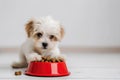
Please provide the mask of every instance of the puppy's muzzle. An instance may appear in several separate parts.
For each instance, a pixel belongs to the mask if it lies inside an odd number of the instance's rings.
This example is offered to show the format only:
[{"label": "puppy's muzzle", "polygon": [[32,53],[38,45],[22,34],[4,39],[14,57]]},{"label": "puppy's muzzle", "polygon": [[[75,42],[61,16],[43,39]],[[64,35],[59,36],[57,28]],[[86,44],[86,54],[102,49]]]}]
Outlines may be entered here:
[{"label": "puppy's muzzle", "polygon": [[42,45],[44,49],[47,49],[48,43],[44,42],[43,41]]}]

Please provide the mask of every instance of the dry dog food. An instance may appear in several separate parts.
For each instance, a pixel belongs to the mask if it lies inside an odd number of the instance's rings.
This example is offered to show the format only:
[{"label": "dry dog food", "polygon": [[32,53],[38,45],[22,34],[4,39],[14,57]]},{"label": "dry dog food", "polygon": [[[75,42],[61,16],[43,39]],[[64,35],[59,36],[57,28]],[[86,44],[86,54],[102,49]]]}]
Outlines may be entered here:
[{"label": "dry dog food", "polygon": [[21,75],[23,73],[20,71],[16,71],[15,74],[17,76]]},{"label": "dry dog food", "polygon": [[64,59],[60,57],[56,58],[50,58],[50,56],[46,57],[42,57],[42,60],[39,62],[63,62],[64,60]]}]

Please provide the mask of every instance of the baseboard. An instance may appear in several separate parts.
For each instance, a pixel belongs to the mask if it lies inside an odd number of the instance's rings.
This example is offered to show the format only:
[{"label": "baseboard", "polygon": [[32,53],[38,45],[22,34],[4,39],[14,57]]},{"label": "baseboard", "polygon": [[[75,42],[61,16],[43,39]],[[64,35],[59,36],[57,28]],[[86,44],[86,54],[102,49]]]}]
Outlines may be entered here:
[{"label": "baseboard", "polygon": [[[113,52],[120,53],[120,47],[74,47],[70,46],[68,47],[60,47],[61,52]],[[0,52],[14,52],[19,51],[19,47],[0,47]]]},{"label": "baseboard", "polygon": [[120,47],[62,47],[61,50],[65,52],[111,52],[112,53],[113,52],[120,53]]}]

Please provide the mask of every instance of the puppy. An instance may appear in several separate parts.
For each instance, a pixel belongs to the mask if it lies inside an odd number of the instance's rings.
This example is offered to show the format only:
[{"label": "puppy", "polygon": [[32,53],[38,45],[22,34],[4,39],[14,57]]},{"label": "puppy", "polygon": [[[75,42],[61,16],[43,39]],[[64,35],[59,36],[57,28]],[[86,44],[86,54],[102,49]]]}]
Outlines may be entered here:
[{"label": "puppy", "polygon": [[64,35],[64,30],[60,23],[52,18],[53,17],[47,16],[49,17],[43,17],[39,19],[33,19],[28,22],[25,27],[25,29],[27,33],[27,37],[28,37],[24,43],[22,45],[20,51],[20,62],[14,62],[12,65],[13,68],[22,68],[27,67],[28,64],[32,61],[37,61],[35,60],[40,61],[41,59],[41,57],[48,56],[50,56],[52,58],[62,57],[64,56],[60,54],[60,51],[58,47],[59,42],[61,41]]}]

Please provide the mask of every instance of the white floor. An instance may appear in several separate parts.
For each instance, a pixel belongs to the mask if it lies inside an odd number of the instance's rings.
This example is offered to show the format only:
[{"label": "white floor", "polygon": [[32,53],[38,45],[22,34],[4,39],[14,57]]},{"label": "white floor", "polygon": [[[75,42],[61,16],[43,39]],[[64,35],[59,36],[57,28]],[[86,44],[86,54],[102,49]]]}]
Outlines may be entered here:
[{"label": "white floor", "polygon": [[17,59],[18,55],[16,51],[16,53],[6,53],[0,52],[0,80],[120,80],[120,53],[65,53],[67,56],[67,64],[68,68],[71,73],[69,76],[61,77],[38,77],[28,76],[23,74],[20,76],[16,76],[15,77],[14,72],[20,70],[24,73],[25,69],[12,69],[10,66],[11,62],[15,61],[13,60],[19,60]]}]

